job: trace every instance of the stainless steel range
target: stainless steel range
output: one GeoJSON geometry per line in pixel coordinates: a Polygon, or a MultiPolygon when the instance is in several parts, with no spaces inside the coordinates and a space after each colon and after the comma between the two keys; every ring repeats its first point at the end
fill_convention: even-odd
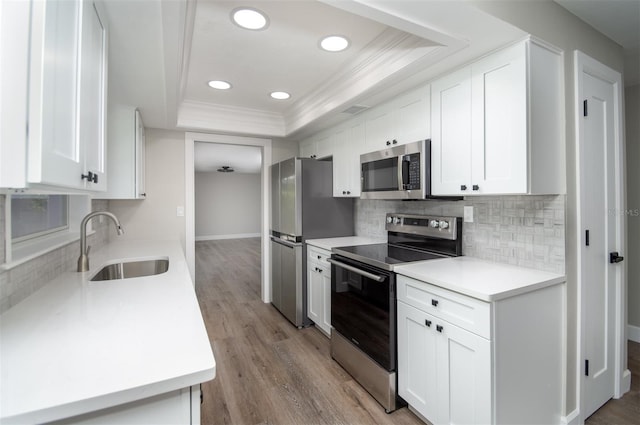
{"type": "Polygon", "coordinates": [[[331,356],[346,369],[388,412],[395,410],[401,403],[397,395],[396,278],[394,267],[412,262],[438,259],[461,255],[462,237],[462,219],[457,217],[423,216],[388,213],[386,217],[386,229],[388,233],[388,243],[334,248],[329,261],[332,265],[331,319],[332,326],[331,356]]]}

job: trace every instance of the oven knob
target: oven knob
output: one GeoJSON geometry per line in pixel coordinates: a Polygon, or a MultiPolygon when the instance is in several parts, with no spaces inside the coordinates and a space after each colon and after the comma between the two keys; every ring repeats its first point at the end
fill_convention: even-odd
{"type": "Polygon", "coordinates": [[[449,223],[446,221],[440,221],[439,224],[440,229],[445,229],[449,228],[449,223]]]}
{"type": "Polygon", "coordinates": [[[399,217],[393,217],[393,224],[400,224],[401,220],[399,217]]]}
{"type": "Polygon", "coordinates": [[[386,222],[389,224],[391,224],[393,220],[394,219],[390,216],[389,215],[386,219],[386,222]]]}
{"type": "Polygon", "coordinates": [[[434,228],[438,228],[439,226],[439,221],[437,220],[431,220],[429,224],[430,226],[430,227],[434,228]]]}

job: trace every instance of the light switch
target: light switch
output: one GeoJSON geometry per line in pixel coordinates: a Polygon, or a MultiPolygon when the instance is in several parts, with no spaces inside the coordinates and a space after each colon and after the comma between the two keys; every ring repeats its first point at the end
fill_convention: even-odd
{"type": "Polygon", "coordinates": [[[176,213],[178,217],[183,217],[185,214],[184,206],[177,206],[176,213]]]}
{"type": "Polygon", "coordinates": [[[464,206],[464,212],[463,216],[464,218],[464,222],[472,222],[474,221],[473,214],[473,206],[464,206]]]}

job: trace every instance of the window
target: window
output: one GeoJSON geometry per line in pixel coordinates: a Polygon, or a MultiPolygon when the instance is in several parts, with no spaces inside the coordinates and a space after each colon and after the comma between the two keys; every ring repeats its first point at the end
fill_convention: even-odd
{"type": "Polygon", "coordinates": [[[11,195],[11,236],[13,242],[18,242],[61,231],[66,231],[69,227],[69,200],[67,195],[11,195]]]}

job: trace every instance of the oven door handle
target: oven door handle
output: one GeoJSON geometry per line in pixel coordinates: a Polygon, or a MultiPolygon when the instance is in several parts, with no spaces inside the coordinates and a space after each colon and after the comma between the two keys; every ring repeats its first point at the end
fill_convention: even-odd
{"type": "Polygon", "coordinates": [[[337,266],[353,272],[360,275],[378,282],[383,282],[386,278],[386,276],[381,276],[362,270],[358,268],[341,262],[330,258],[327,259],[328,262],[337,266]]]}

